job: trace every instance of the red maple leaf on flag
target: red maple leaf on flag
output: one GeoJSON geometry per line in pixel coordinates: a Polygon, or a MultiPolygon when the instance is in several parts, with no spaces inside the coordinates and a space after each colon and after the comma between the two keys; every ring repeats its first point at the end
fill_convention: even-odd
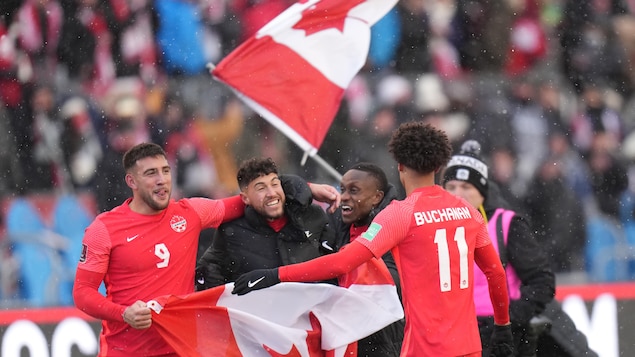
{"type": "MultiPolygon", "coordinates": [[[[365,2],[365,0],[353,0],[349,1],[335,0],[323,0],[312,6],[302,12],[302,19],[293,26],[294,29],[303,30],[307,36],[317,32],[331,28],[334,28],[343,33],[344,22],[350,10],[361,3],[365,2]]],[[[309,0],[303,0],[299,3],[305,3],[309,0]]]]}
{"type": "MultiPolygon", "coordinates": [[[[309,314],[309,319],[311,324],[312,330],[307,330],[307,336],[306,341],[310,357],[320,357],[325,355],[321,349],[321,327],[319,321],[315,315],[311,311],[309,314]]],[[[266,351],[273,357],[301,357],[300,353],[295,344],[288,354],[282,354],[272,349],[268,345],[263,345],[266,351]]]]}
{"type": "Polygon", "coordinates": [[[296,346],[294,344],[291,350],[288,354],[282,354],[277,352],[269,347],[265,345],[264,347],[267,352],[273,357],[301,357],[301,355],[296,346]]]}

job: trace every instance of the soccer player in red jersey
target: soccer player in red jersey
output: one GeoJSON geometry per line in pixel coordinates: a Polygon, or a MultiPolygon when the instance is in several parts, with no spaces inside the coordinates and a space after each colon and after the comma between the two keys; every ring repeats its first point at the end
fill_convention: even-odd
{"type": "Polygon", "coordinates": [[[488,276],[490,294],[494,308],[495,328],[492,338],[492,356],[512,356],[512,338],[509,320],[509,304],[505,274],[500,259],[489,238],[486,225],[480,213],[466,201],[451,194],[435,184],[435,173],[448,163],[452,150],[446,134],[430,125],[419,122],[403,123],[393,134],[387,146],[398,164],[399,176],[407,195],[403,201],[394,201],[380,212],[362,235],[339,252],[303,263],[249,272],[238,278],[233,292],[240,295],[285,281],[314,281],[328,279],[344,274],[373,257],[378,258],[390,250],[394,257],[400,276],[406,324],[401,356],[481,356],[481,346],[473,296],[473,262],[488,276]]]}
{"type": "MultiPolygon", "coordinates": [[[[96,217],[85,231],[82,254],[77,268],[73,292],[75,304],[82,311],[102,321],[99,356],[177,356],[174,351],[152,327],[152,316],[146,302],[156,297],[169,294],[180,295],[194,292],[194,272],[199,236],[203,228],[218,227],[221,223],[241,217],[244,212],[244,204],[238,195],[226,199],[188,198],[176,201],[171,199],[172,182],[171,169],[163,149],[155,144],[143,143],[136,145],[123,155],[123,164],[126,171],[125,181],[132,190],[132,196],[121,205],[96,217]],[[103,280],[106,288],[106,296],[101,295],[98,289],[103,280]]],[[[339,197],[335,189],[327,185],[310,185],[311,190],[317,200],[339,204],[339,197]]]]}

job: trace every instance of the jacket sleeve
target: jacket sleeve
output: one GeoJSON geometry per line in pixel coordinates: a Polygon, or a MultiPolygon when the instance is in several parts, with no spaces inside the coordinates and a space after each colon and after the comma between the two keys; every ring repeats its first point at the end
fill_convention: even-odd
{"type": "Polygon", "coordinates": [[[285,194],[287,205],[291,204],[303,207],[308,207],[313,201],[311,190],[306,180],[296,175],[285,174],[280,176],[282,187],[285,194]]]}
{"type": "Polygon", "coordinates": [[[511,221],[508,237],[507,250],[509,264],[513,267],[521,282],[520,299],[510,301],[510,315],[512,323],[525,324],[534,316],[544,311],[546,304],[552,300],[555,294],[555,276],[551,269],[547,254],[538,242],[533,233],[527,220],[517,214],[511,221]]]}
{"type": "Polygon", "coordinates": [[[224,237],[221,228],[215,231],[211,246],[206,249],[206,250],[197,263],[196,270],[196,290],[199,291],[208,289],[216,286],[223,285],[228,282],[223,273],[224,269],[223,267],[227,256],[224,237]]]}
{"type": "Polygon", "coordinates": [[[320,235],[320,251],[322,255],[334,253],[338,250],[337,243],[337,235],[330,216],[326,216],[326,222],[323,226],[322,231],[320,235]]]}

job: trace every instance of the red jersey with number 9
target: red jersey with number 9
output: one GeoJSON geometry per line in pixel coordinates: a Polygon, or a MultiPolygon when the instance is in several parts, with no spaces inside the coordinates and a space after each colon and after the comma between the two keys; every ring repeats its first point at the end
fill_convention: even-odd
{"type": "MultiPolygon", "coordinates": [[[[195,198],[171,201],[167,209],[156,215],[141,215],[130,210],[129,205],[130,200],[110,211],[100,214],[86,230],[83,241],[85,253],[80,261],[78,268],[106,274],[104,280],[107,292],[107,298],[118,304],[128,306],[139,300],[146,302],[159,296],[170,294],[178,295],[192,293],[194,289],[194,275],[199,236],[202,228],[217,227],[224,217],[225,209],[222,201],[195,198]]],[[[102,321],[101,355],[118,356],[125,350],[125,355],[152,356],[174,352],[154,329],[136,330],[124,322],[102,321]]]]}
{"type": "Polygon", "coordinates": [[[390,249],[393,254],[400,274],[404,309],[407,316],[402,356],[459,356],[480,352],[481,346],[473,298],[474,249],[491,244],[483,218],[468,202],[447,192],[438,185],[414,190],[404,201],[394,201],[378,215],[365,233],[356,239],[372,251],[375,257],[380,257],[390,249]]]}

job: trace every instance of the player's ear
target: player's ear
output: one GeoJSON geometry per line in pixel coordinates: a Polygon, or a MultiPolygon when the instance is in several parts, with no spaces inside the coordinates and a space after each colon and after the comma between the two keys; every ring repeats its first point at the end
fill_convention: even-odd
{"type": "Polygon", "coordinates": [[[136,181],[134,177],[130,174],[126,174],[125,179],[126,184],[132,189],[136,189],[137,187],[136,181]]]}
{"type": "Polygon", "coordinates": [[[240,196],[241,198],[243,203],[247,206],[248,206],[250,201],[249,200],[249,199],[245,193],[246,192],[242,191],[240,192],[240,196]]]}
{"type": "Polygon", "coordinates": [[[385,194],[384,191],[378,190],[377,190],[374,197],[373,204],[374,205],[378,205],[383,199],[385,194]]]}

